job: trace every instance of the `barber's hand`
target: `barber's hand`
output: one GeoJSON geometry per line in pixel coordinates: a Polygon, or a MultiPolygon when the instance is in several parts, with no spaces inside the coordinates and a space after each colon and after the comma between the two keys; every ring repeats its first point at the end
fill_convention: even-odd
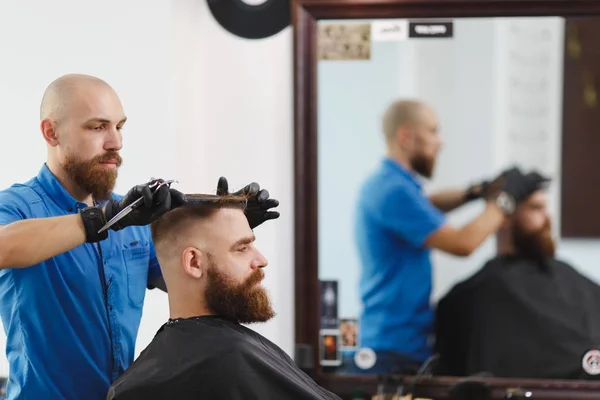
{"type": "Polygon", "coordinates": [[[527,199],[530,195],[544,186],[550,179],[541,175],[537,171],[533,171],[527,174],[522,173],[520,170],[514,171],[510,170],[506,175],[507,179],[504,191],[514,196],[517,203],[527,199]]]}
{"type": "Polygon", "coordinates": [[[170,211],[176,208],[184,205],[187,204],[187,198],[185,194],[175,189],[171,188],[169,190],[170,193],[171,203],[170,211]]]}
{"type": "Polygon", "coordinates": [[[503,189],[505,184],[505,175],[509,170],[507,169],[491,180],[487,179],[469,186],[466,191],[465,198],[465,202],[469,202],[478,199],[482,198],[487,200],[495,198],[503,189]]]}
{"type": "Polygon", "coordinates": [[[490,185],[489,192],[490,197],[496,197],[500,192],[504,192],[511,196],[517,203],[525,199],[531,192],[530,185],[526,177],[518,167],[512,167],[502,172],[490,185]]]}
{"type": "Polygon", "coordinates": [[[131,212],[111,227],[110,229],[117,231],[129,226],[142,226],[150,224],[172,208],[174,201],[183,203],[185,196],[179,192],[169,188],[168,184],[161,186],[155,194],[152,194],[155,189],[150,187],[151,184],[165,182],[161,179],[157,179],[142,185],[138,185],[129,190],[120,201],[110,199],[107,203],[104,209],[106,222],[110,220],[118,213],[138,199],[142,198],[144,200],[137,204],[131,212]],[[180,194],[184,197],[179,196],[180,194]]]}
{"type": "Polygon", "coordinates": [[[228,183],[226,177],[221,177],[218,182],[217,189],[217,195],[221,196],[228,195],[243,195],[247,197],[247,205],[245,211],[245,215],[252,230],[266,221],[279,218],[280,214],[276,211],[270,211],[270,209],[277,207],[279,204],[278,200],[269,198],[269,192],[265,189],[261,190],[259,184],[255,182],[249,184],[235,193],[229,193],[228,183]]]}
{"type": "Polygon", "coordinates": [[[487,200],[495,199],[503,190],[506,183],[506,179],[505,175],[508,170],[504,170],[500,174],[490,181],[486,183],[485,187],[482,193],[482,197],[487,200]]]}
{"type": "Polygon", "coordinates": [[[465,202],[468,202],[482,198],[485,195],[488,184],[489,186],[489,181],[485,180],[484,181],[476,183],[468,187],[465,194],[465,202]]]}

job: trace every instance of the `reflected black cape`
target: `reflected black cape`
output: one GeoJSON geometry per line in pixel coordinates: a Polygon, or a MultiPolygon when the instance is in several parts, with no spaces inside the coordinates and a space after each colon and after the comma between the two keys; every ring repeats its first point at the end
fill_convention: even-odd
{"type": "Polygon", "coordinates": [[[440,354],[440,363],[435,373],[441,375],[466,376],[484,373],[502,377],[562,379],[595,379],[599,377],[589,375],[582,369],[582,358],[587,351],[600,345],[600,287],[567,264],[557,260],[549,260],[543,264],[513,256],[500,256],[491,260],[478,272],[470,278],[458,284],[444,297],[439,301],[437,309],[436,352],[440,354]]]}
{"type": "Polygon", "coordinates": [[[341,400],[320,387],[307,375],[301,371],[287,354],[273,343],[252,330],[217,317],[198,317],[165,324],[158,332],[154,339],[133,364],[110,388],[107,399],[111,400],[156,399],[182,400],[186,399],[271,400],[293,399],[304,400],[341,400]]]}

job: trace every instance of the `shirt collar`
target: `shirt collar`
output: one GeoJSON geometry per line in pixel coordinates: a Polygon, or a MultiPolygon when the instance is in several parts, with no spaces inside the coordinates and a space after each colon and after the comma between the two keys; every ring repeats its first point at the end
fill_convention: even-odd
{"type": "Polygon", "coordinates": [[[384,168],[388,170],[401,175],[413,183],[419,188],[423,187],[421,181],[416,173],[407,169],[396,161],[389,157],[384,157],[383,164],[384,168]]]}
{"type": "Polygon", "coordinates": [[[44,163],[37,176],[38,181],[45,191],[54,201],[57,205],[66,211],[71,212],[87,207],[85,203],[78,201],[72,196],[69,193],[60,182],[55,175],[51,172],[46,163],[44,163]]]}

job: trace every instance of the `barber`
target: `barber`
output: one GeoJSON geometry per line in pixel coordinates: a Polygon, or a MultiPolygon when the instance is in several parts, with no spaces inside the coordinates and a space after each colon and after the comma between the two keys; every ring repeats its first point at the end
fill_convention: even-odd
{"type": "Polygon", "coordinates": [[[374,350],[376,358],[375,365],[369,369],[356,372],[375,373],[413,373],[431,356],[434,316],[430,302],[432,287],[431,249],[437,249],[456,256],[469,256],[493,233],[499,229],[519,196],[519,180],[522,175],[509,171],[488,183],[483,182],[467,189],[441,193],[428,197],[423,193],[418,177],[431,178],[440,145],[437,119],[433,109],[420,101],[400,100],[390,105],[383,116],[383,126],[387,147],[387,155],[377,171],[368,178],[362,187],[359,195],[356,219],[356,239],[361,265],[360,294],[363,307],[361,318],[360,345],[374,350]],[[456,228],[447,223],[444,213],[451,211],[479,197],[485,200],[485,210],[464,227],[456,228]]]}
{"type": "MultiPolygon", "coordinates": [[[[41,107],[41,131],[48,148],[48,157],[37,176],[22,184],[16,184],[0,193],[0,314],[7,336],[6,354],[10,364],[6,399],[104,400],[112,382],[132,364],[146,289],[156,287],[166,290],[152,241],[148,225],[166,212],[185,203],[185,196],[167,185],[156,188],[157,180],[136,186],[122,197],[113,194],[118,168],[121,164],[122,132],[125,116],[119,97],[105,81],[86,75],[66,75],[52,82],[45,91],[41,107]],[[136,208],[107,231],[97,233],[103,225],[126,207],[139,199],[143,199],[136,208]]],[[[246,188],[255,204],[266,197],[255,183],[246,188]]],[[[279,216],[268,214],[261,221],[279,216]]],[[[255,205],[255,214],[263,210],[255,205]]]]}

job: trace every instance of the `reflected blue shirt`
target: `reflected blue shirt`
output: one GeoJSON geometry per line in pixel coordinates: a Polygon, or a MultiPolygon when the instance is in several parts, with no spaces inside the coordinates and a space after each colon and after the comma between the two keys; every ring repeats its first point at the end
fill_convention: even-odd
{"type": "MultiPolygon", "coordinates": [[[[129,227],[117,232],[110,230],[108,239],[96,244],[85,243],[69,251],[27,268],[12,268],[0,270],[0,314],[7,338],[6,353],[10,367],[6,399],[69,399],[104,400],[111,383],[132,364],[145,294],[148,283],[161,275],[148,227],[141,227],[129,227]]],[[[77,213],[87,205],[72,198],[44,163],[37,176],[23,184],[16,184],[0,192],[0,226],[31,218],[55,217],[77,213]]]]}
{"type": "Polygon", "coordinates": [[[404,168],[390,159],[384,159],[379,169],[368,178],[362,187],[358,197],[355,231],[355,235],[361,264],[360,291],[363,309],[360,319],[360,346],[379,350],[397,352],[419,362],[425,361],[431,354],[430,338],[433,333],[434,317],[430,302],[432,286],[432,268],[429,249],[424,247],[425,240],[446,222],[442,212],[435,207],[423,193],[417,178],[404,168]]]}

